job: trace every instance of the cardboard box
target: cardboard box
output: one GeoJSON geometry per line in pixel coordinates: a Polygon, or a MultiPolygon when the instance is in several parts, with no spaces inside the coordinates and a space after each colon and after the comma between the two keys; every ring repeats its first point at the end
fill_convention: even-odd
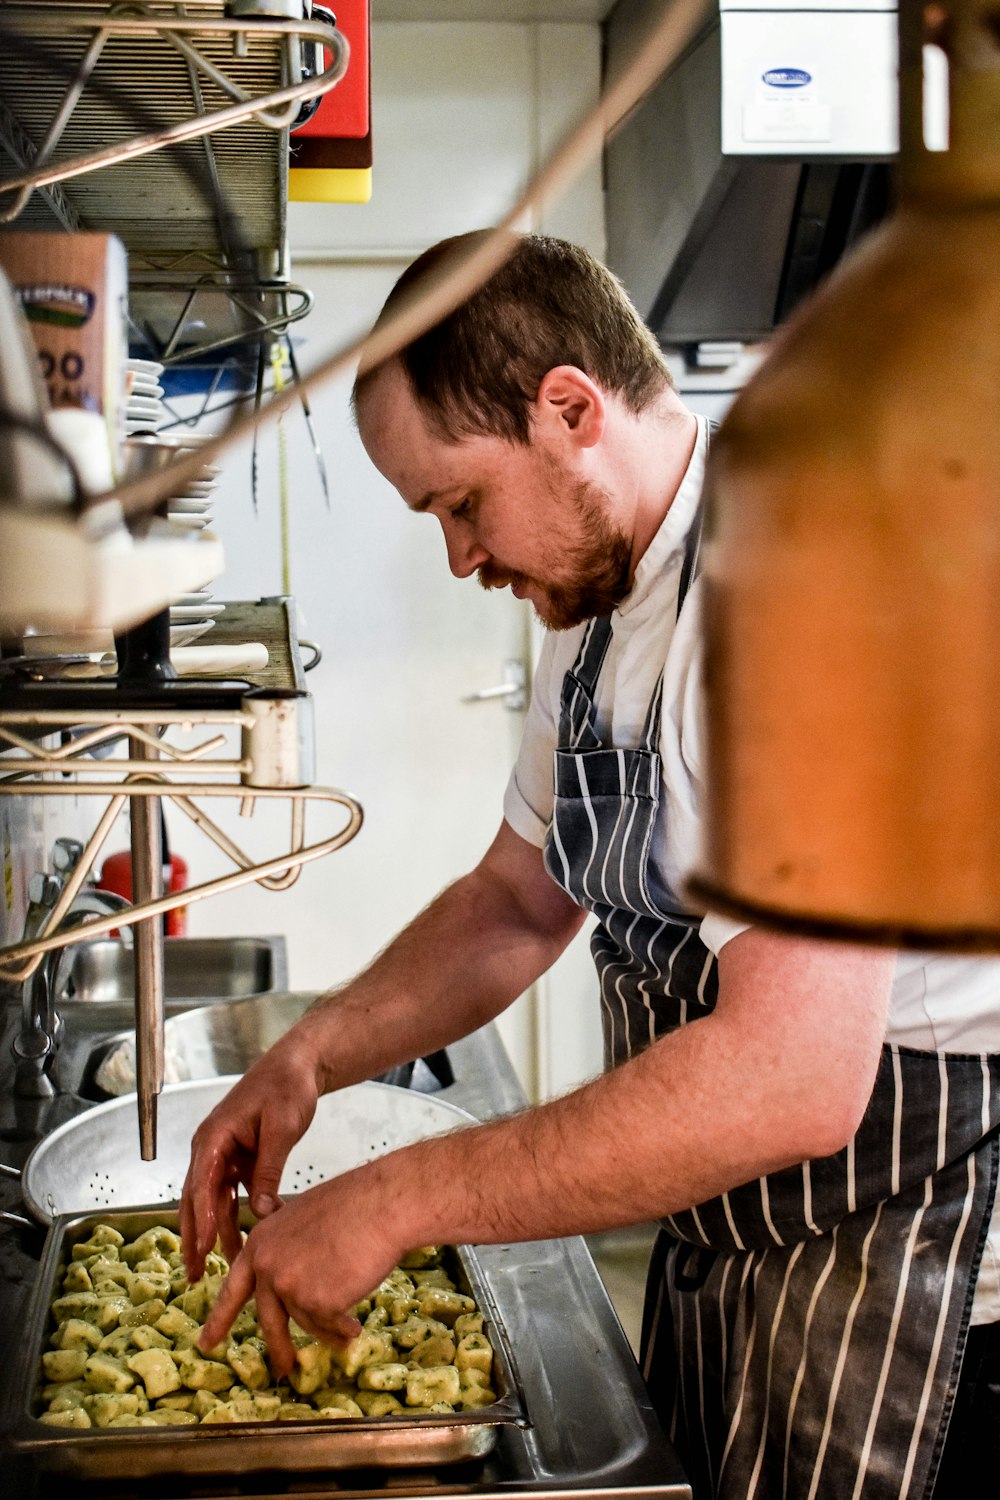
{"type": "Polygon", "coordinates": [[[126,398],[128,259],[123,243],[111,234],[43,232],[12,230],[0,233],[0,260],[27,320],[38,354],[40,371],[51,408],[72,407],[99,414],[105,418],[113,472],[118,474],[126,398]]]}

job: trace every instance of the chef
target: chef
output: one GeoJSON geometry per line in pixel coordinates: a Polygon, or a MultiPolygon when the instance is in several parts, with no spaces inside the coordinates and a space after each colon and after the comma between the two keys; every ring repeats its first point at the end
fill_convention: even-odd
{"type": "MultiPolygon", "coordinates": [[[[235,1263],[202,1335],[203,1348],[218,1342],[251,1295],[277,1371],[294,1362],[287,1320],[335,1343],[358,1331],[350,1310],[412,1246],[438,1242],[506,1242],[591,1232],[657,1219],[663,1225],[650,1267],[641,1356],[644,1376],[699,1497],[825,1500],[971,1495],[999,1431],[1000,1223],[993,1217],[1000,1118],[1000,972],[994,962],[870,951],[744,927],[685,905],[681,881],[696,859],[703,797],[698,560],[702,484],[712,433],[678,398],[658,347],[614,278],[587,253],[554,238],[522,236],[504,266],[468,302],[404,351],[358,378],[354,404],[366,452],[410,508],[441,525],[453,574],[527,598],[549,629],[499,831],[478,865],[439,895],[363,974],[321,1000],[250,1070],[196,1133],[181,1208],[189,1275],[197,1276],[217,1233],[235,1263]],[[561,954],[590,912],[608,1066],[603,1076],[546,1105],[397,1151],[282,1203],[276,1190],[287,1153],[309,1125],[319,1096],[446,1045],[496,1017],[561,954]],[[242,1183],[260,1220],[241,1251],[234,1206],[242,1183]]],[[[455,245],[431,249],[396,284],[387,311],[455,245]]]]}

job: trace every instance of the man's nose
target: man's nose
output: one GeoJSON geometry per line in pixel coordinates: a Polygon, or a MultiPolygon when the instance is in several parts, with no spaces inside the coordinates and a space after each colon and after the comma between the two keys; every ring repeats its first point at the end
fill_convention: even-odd
{"type": "Polygon", "coordinates": [[[450,570],[456,578],[465,578],[474,574],[481,565],[490,560],[490,553],[477,541],[471,528],[458,525],[443,526],[450,570]]]}

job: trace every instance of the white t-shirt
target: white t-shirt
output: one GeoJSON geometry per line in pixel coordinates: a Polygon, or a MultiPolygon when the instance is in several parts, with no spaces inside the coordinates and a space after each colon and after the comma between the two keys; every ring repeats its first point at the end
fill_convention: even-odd
{"type": "MultiPolygon", "coordinates": [[[[604,744],[638,746],[661,665],[665,677],[659,740],[662,774],[660,866],[675,892],[682,895],[685,876],[697,866],[701,848],[704,748],[701,688],[702,642],[697,579],[691,588],[677,620],[678,588],[687,536],[700,496],[707,450],[708,423],[702,417],[692,459],[663,523],[639,563],[632,591],[612,617],[612,637],[596,688],[597,731],[604,744]]],[[[930,1051],[1000,1052],[1000,960],[907,952],[897,957],[886,1041],[930,1051]]],[[[539,848],[544,845],[553,810],[553,751],[557,742],[562,679],[577,659],[584,626],[568,632],[548,632],[539,658],[521,748],[504,797],[504,817],[519,835],[539,848]]],[[[973,1322],[1000,1321],[1000,1204],[998,1200],[977,1286],[973,1322]]],[[[699,923],[702,940],[715,954],[746,926],[711,912],[699,923]]]]}

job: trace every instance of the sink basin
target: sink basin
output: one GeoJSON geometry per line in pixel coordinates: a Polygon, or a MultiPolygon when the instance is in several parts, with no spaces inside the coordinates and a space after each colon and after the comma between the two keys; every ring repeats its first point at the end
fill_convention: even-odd
{"type": "MultiPolygon", "coordinates": [[[[277,992],[244,999],[224,1006],[199,1007],[167,1019],[164,1030],[166,1081],[172,1082],[242,1074],[316,1001],[317,994],[277,992]]],[[[135,1032],[130,1030],[100,1041],[87,1058],[79,1091],[85,1097],[101,1099],[129,1092],[135,1089],[135,1032]]],[[[431,1093],[455,1081],[446,1053],[441,1052],[391,1070],[377,1080],[431,1093]]]]}
{"type": "MultiPolygon", "coordinates": [[[[168,1009],[178,1004],[227,1002],[287,987],[287,969],[284,938],[227,937],[167,938],[164,942],[164,986],[168,1009]]],[[[116,939],[96,939],[78,947],[62,992],[56,1001],[60,1009],[77,1004],[132,1004],[134,997],[133,957],[131,947],[116,939]]]]}
{"type": "MultiPolygon", "coordinates": [[[[134,983],[132,947],[119,940],[98,938],[75,947],[55,1002],[63,1024],[52,1075],[60,1092],[93,1098],[105,1096],[94,1091],[92,1079],[96,1054],[102,1054],[134,1026],[134,983]]],[[[287,991],[287,950],[285,937],[231,937],[166,938],[164,944],[164,1008],[169,1025],[189,1013],[224,1011],[248,999],[287,991]]]]}
{"type": "MultiPolygon", "coordinates": [[[[280,993],[253,996],[225,1004],[196,1007],[167,1018],[164,1029],[165,1081],[169,1082],[241,1074],[306,1011],[316,994],[280,993]]],[[[102,1098],[135,1090],[135,1032],[131,1028],[101,1039],[88,1058],[80,1089],[84,1097],[102,1098]]]]}
{"type": "MultiPolygon", "coordinates": [[[[284,937],[166,938],[164,945],[165,1013],[164,1041],[167,1082],[242,1074],[317,999],[317,993],[287,991],[287,951],[284,937]]],[[[134,980],[132,947],[115,939],[97,939],[78,945],[66,966],[69,972],[56,1002],[63,1024],[52,1072],[59,1093],[97,1101],[135,1090],[134,980]]],[[[378,1080],[431,1094],[455,1082],[448,1055],[439,1052],[392,1069],[378,1080]]],[[[0,1075],[0,1107],[3,1102],[3,1079],[0,1075]]],[[[6,1049],[0,1049],[0,1069],[6,1049]]]]}

